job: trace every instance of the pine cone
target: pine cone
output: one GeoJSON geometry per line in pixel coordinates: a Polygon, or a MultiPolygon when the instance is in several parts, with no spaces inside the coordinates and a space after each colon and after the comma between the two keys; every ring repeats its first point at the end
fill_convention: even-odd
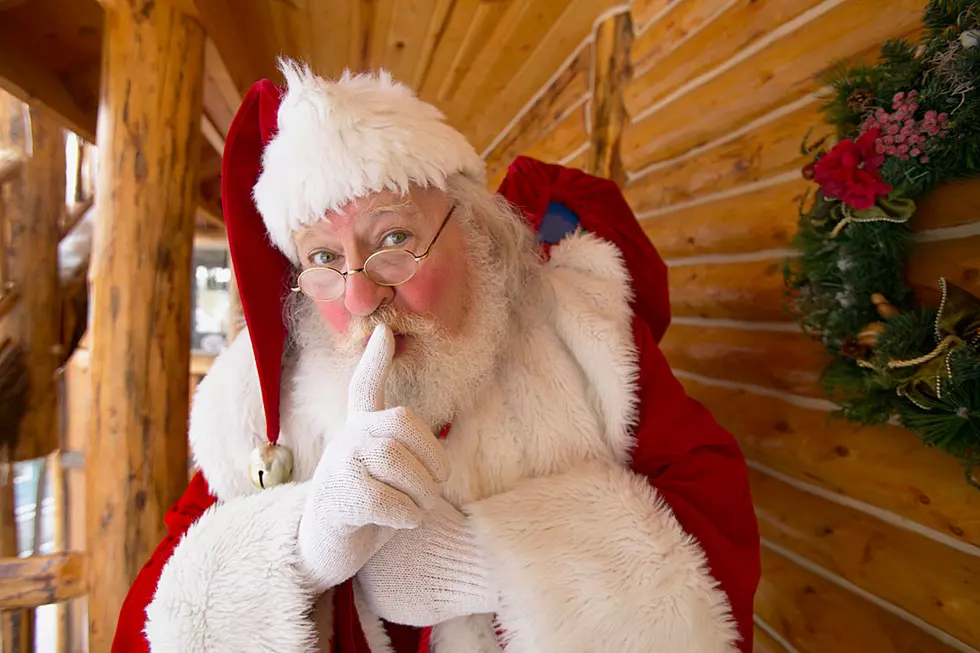
{"type": "Polygon", "coordinates": [[[876,100],[874,93],[869,89],[860,88],[852,91],[848,97],[847,102],[848,108],[858,113],[862,114],[874,107],[876,100]]]}
{"type": "Polygon", "coordinates": [[[858,360],[865,359],[869,353],[869,348],[862,345],[854,339],[848,338],[843,341],[840,348],[840,353],[843,357],[858,360]]]}

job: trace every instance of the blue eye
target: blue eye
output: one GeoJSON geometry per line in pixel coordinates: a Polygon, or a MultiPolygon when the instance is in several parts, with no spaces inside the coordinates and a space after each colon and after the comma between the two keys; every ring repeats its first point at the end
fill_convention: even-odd
{"type": "Polygon", "coordinates": [[[410,236],[407,232],[401,231],[398,231],[387,234],[382,240],[382,246],[385,248],[395,248],[402,247],[408,240],[410,236]]]}
{"type": "Polygon", "coordinates": [[[312,265],[316,267],[329,267],[337,261],[337,256],[329,251],[323,250],[313,251],[309,256],[309,260],[312,265]]]}

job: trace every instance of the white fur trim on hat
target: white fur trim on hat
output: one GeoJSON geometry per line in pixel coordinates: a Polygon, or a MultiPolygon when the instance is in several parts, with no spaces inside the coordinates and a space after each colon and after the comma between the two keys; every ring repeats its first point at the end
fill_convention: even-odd
{"type": "Polygon", "coordinates": [[[404,195],[412,186],[446,188],[447,177],[460,172],[482,183],[486,180],[484,163],[463,135],[448,125],[439,109],[419,99],[410,88],[393,80],[388,72],[354,75],[347,71],[335,82],[314,75],[310,68],[285,59],[279,65],[288,86],[278,111],[278,131],[265,148],[262,158],[262,170],[252,194],[273,244],[297,264],[299,259],[290,236],[297,230],[323,218],[326,211],[337,210],[355,198],[387,189],[404,195]]]}

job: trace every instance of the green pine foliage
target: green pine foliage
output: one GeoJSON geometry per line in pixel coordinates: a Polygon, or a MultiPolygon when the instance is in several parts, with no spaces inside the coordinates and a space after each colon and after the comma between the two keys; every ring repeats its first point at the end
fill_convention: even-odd
{"type": "MultiPolygon", "coordinates": [[[[794,245],[803,255],[787,261],[784,270],[787,286],[787,307],[808,334],[822,341],[833,359],[823,373],[822,382],[826,395],[841,406],[838,417],[862,424],[899,423],[920,435],[925,445],[937,447],[962,460],[967,466],[980,465],[980,335],[965,334],[949,358],[950,378],[941,379],[937,393],[934,380],[916,385],[915,402],[899,392],[926,374],[919,365],[897,366],[888,363],[924,358],[937,348],[936,307],[919,307],[904,279],[904,265],[911,242],[910,222],[870,221],[839,224],[849,207],[819,190],[801,208],[794,245]],[[877,292],[902,312],[883,320],[870,298],[877,292]],[[862,345],[860,335],[872,323],[884,324],[872,346],[862,345]]],[[[928,157],[887,155],[878,172],[893,188],[888,200],[907,198],[914,201],[943,182],[980,176],[980,46],[972,46],[973,29],[980,35],[980,0],[931,0],[924,13],[925,34],[918,43],[895,39],[884,44],[877,65],[856,67],[840,63],[824,78],[832,90],[823,107],[824,119],[836,128],[837,139],[858,140],[866,121],[880,110],[892,114],[895,95],[916,92],[915,122],[924,121],[928,111],[946,115],[945,132],[929,135],[921,148],[928,157]]],[[[832,144],[804,142],[802,150],[819,161],[832,144]]]]}

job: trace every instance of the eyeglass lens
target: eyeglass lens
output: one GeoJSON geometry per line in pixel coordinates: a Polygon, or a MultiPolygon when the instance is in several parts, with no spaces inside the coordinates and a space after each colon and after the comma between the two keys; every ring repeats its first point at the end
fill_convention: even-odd
{"type": "MultiPolygon", "coordinates": [[[[417,268],[416,256],[405,250],[389,250],[376,253],[365,262],[364,274],[374,283],[389,286],[398,285],[405,282],[413,276],[417,268]]],[[[313,268],[304,272],[298,280],[300,289],[313,299],[327,301],[339,298],[345,291],[345,279],[343,274],[338,271],[327,268],[313,268]]]]}

